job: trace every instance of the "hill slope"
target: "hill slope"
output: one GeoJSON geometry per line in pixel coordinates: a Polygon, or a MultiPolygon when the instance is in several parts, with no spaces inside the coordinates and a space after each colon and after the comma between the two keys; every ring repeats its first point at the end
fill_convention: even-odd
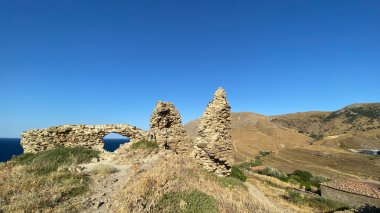
{"type": "Polygon", "coordinates": [[[333,112],[311,112],[297,113],[277,116],[273,116],[271,122],[293,129],[299,132],[319,140],[318,144],[333,146],[344,148],[363,148],[380,149],[380,103],[374,103],[370,104],[353,104],[333,112]]]}
{"type": "MultiPolygon", "coordinates": [[[[235,149],[235,160],[239,162],[253,159],[260,151],[274,151],[276,152],[285,148],[305,146],[309,144],[313,139],[296,131],[271,122],[271,117],[254,113],[244,112],[239,113],[232,113],[232,138],[235,149]]],[[[185,129],[189,135],[196,136],[196,132],[199,120],[194,120],[185,125],[185,129]]]]}
{"type": "MultiPolygon", "coordinates": [[[[380,149],[380,104],[354,104],[333,112],[324,112],[318,111],[297,113],[275,116],[267,116],[248,112],[232,113],[232,139],[235,151],[235,162],[240,163],[244,161],[251,160],[261,151],[274,151],[270,156],[265,157],[264,164],[287,172],[291,172],[296,169],[302,169],[307,170],[315,174],[320,174],[334,178],[347,178],[379,180],[380,166],[380,158],[373,156],[369,156],[350,152],[348,149],[357,149],[361,148],[374,149],[380,149]],[[366,167],[362,166],[364,163],[366,167]]],[[[184,125],[189,135],[196,136],[198,120],[195,120],[184,125]]]]}

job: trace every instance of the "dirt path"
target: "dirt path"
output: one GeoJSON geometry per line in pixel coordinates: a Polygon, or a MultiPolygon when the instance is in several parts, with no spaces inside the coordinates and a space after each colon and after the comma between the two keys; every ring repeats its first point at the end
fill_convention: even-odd
{"type": "Polygon", "coordinates": [[[249,162],[250,158],[246,156],[245,155],[240,153],[237,149],[234,141],[232,139],[232,141],[234,148],[235,152],[240,155],[244,157],[244,159],[245,157],[247,162],[248,160],[249,162]]]}
{"type": "Polygon", "coordinates": [[[132,164],[118,164],[112,159],[112,155],[108,155],[101,158],[99,162],[94,162],[80,165],[84,173],[91,174],[91,177],[93,177],[93,181],[90,186],[91,191],[87,193],[85,197],[80,202],[83,208],[83,212],[106,212],[106,206],[110,202],[109,198],[112,193],[114,193],[127,178],[132,173],[131,170],[132,164]],[[110,174],[94,174],[94,170],[98,169],[101,168],[112,168],[115,170],[110,174]]]}
{"type": "MultiPolygon", "coordinates": [[[[115,156],[109,153],[108,153],[99,160],[99,162],[94,162],[80,165],[84,173],[90,174],[93,180],[92,184],[90,186],[90,192],[87,193],[85,197],[78,201],[83,208],[83,212],[92,212],[103,213],[108,212],[107,210],[112,204],[112,200],[110,199],[114,193],[124,185],[129,183],[126,182],[131,176],[136,175],[132,163],[135,161],[125,162],[120,162],[116,159],[114,159],[115,156]],[[116,170],[110,174],[98,175],[94,174],[94,170],[100,167],[105,168],[113,168],[116,170]]],[[[146,170],[151,168],[160,157],[166,153],[162,152],[158,154],[152,153],[138,161],[140,168],[146,170]]]]}

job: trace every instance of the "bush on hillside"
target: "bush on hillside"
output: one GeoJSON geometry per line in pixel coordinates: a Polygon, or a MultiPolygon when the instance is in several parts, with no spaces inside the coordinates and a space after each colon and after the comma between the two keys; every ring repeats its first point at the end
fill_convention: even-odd
{"type": "Polygon", "coordinates": [[[295,170],[290,176],[289,178],[294,180],[297,181],[300,185],[300,186],[305,188],[306,190],[311,191],[313,187],[318,187],[318,184],[314,183],[311,179],[313,178],[313,176],[310,172],[301,170],[295,170]]]}
{"type": "Polygon", "coordinates": [[[232,166],[231,177],[237,178],[238,179],[244,182],[246,181],[247,177],[241,169],[237,166],[232,166]]]}
{"type": "Polygon", "coordinates": [[[310,172],[301,170],[295,170],[292,174],[293,176],[297,176],[302,180],[306,181],[310,181],[310,180],[313,176],[310,172]]]}
{"type": "Polygon", "coordinates": [[[328,177],[320,176],[312,176],[314,177],[310,178],[310,180],[313,184],[313,185],[318,187],[318,188],[320,187],[320,183],[329,181],[330,179],[328,177]]]}
{"type": "Polygon", "coordinates": [[[283,181],[286,182],[289,180],[288,175],[285,173],[273,168],[266,167],[264,170],[258,171],[258,173],[264,175],[274,177],[283,181]]]}

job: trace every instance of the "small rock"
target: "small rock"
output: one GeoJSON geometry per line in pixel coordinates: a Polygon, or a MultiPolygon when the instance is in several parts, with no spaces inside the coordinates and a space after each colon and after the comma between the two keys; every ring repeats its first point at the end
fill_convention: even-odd
{"type": "Polygon", "coordinates": [[[98,158],[92,158],[91,161],[92,163],[96,163],[100,161],[99,160],[98,158]]]}
{"type": "Polygon", "coordinates": [[[207,145],[207,143],[200,143],[196,145],[200,148],[205,148],[207,145]]]}
{"type": "Polygon", "coordinates": [[[96,201],[94,207],[96,209],[101,207],[105,202],[101,201],[96,201]]]}

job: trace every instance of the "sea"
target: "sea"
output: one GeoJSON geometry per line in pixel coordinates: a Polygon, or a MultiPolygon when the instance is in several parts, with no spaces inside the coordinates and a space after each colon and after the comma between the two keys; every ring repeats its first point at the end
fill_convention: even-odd
{"type": "MultiPolygon", "coordinates": [[[[0,162],[4,162],[10,160],[13,156],[17,156],[23,153],[23,149],[21,145],[20,144],[20,138],[0,138],[0,162]]],[[[104,143],[104,149],[111,152],[115,151],[121,144],[128,143],[130,139],[103,139],[104,143]]]]}

